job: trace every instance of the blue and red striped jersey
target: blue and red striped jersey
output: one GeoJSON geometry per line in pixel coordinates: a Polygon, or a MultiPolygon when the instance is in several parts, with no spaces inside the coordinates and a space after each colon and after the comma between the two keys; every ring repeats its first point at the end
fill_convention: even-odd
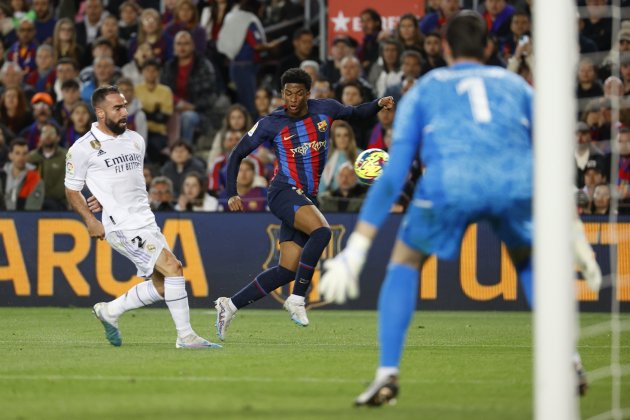
{"type": "Polygon", "coordinates": [[[293,118],[287,115],[284,107],[279,108],[256,123],[231,152],[228,164],[228,176],[227,189],[229,197],[237,195],[236,180],[241,160],[263,143],[269,140],[277,158],[277,167],[270,185],[277,186],[295,186],[311,196],[316,196],[321,175],[327,159],[331,124],[336,119],[348,120],[372,117],[379,111],[378,100],[356,106],[346,106],[332,99],[316,99],[307,101],[308,110],[306,116],[299,118],[293,118]]]}

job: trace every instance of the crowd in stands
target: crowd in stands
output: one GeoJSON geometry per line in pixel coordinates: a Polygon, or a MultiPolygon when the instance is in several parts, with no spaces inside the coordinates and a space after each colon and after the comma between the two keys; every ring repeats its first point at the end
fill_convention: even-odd
{"type": "MultiPolygon", "coordinates": [[[[90,129],[94,119],[90,101],[91,93],[102,84],[118,84],[128,102],[128,126],[146,138],[147,149],[144,173],[151,204],[155,211],[227,211],[225,191],[227,159],[232,148],[255,122],[283,104],[278,82],[283,71],[299,66],[312,76],[311,98],[334,98],[348,106],[391,95],[397,101],[427,72],[447,65],[442,52],[442,30],[449,17],[472,2],[464,0],[427,0],[422,18],[405,12],[393,30],[383,30],[381,15],[369,7],[360,13],[362,37],[336,36],[328,46],[321,44],[318,32],[303,23],[304,7],[301,1],[253,0],[12,0],[0,4],[0,210],[68,210],[63,187],[66,150],[90,129]],[[327,52],[325,61],[319,59],[321,48],[327,52]]],[[[624,19],[630,10],[623,2],[621,22],[613,22],[609,0],[577,0],[581,59],[575,73],[579,108],[575,156],[577,171],[576,187],[581,195],[583,213],[607,214],[614,194],[620,198],[620,213],[628,212],[630,202],[630,21],[624,19]],[[611,159],[611,151],[619,151],[619,159],[611,159]]],[[[319,197],[323,211],[358,211],[367,188],[358,184],[351,165],[362,150],[375,147],[387,150],[391,142],[395,110],[382,110],[375,119],[352,122],[335,121],[331,133],[328,162],[321,178],[319,197]]],[[[475,3],[489,26],[489,40],[484,60],[489,64],[507,68],[534,85],[531,0],[483,0],[475,3]]],[[[242,162],[236,184],[247,211],[266,211],[266,187],[273,176],[275,159],[271,145],[263,145],[242,162]]],[[[393,211],[404,210],[414,184],[422,172],[421,162],[415,162],[405,191],[393,211]]]]}

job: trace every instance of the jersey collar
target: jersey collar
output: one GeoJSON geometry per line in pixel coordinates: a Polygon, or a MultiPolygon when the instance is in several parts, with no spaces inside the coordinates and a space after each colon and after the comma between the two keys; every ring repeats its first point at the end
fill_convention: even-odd
{"type": "Polygon", "coordinates": [[[115,137],[104,133],[98,128],[98,124],[97,122],[93,122],[90,130],[92,134],[99,142],[115,140],[119,138],[125,138],[126,136],[126,132],[120,135],[115,137]]]}

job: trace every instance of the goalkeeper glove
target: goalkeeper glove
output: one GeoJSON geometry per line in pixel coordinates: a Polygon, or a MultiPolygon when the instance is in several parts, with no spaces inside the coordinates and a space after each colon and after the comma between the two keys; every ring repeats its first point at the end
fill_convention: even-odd
{"type": "Polygon", "coordinates": [[[358,233],[354,232],[349,238],[346,248],[342,251],[334,258],[325,262],[324,265],[325,271],[320,281],[319,290],[325,301],[334,302],[338,304],[342,304],[346,302],[347,298],[356,299],[359,295],[359,276],[364,264],[368,250],[371,244],[371,240],[358,233]]]}

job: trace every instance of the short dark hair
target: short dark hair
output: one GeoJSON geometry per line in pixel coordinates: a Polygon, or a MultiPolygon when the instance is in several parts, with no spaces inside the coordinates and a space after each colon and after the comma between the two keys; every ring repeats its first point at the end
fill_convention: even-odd
{"type": "Polygon", "coordinates": [[[160,70],[160,62],[154,58],[148,58],[143,64],[141,68],[143,70],[148,67],[154,66],[157,70],[160,70]]]}
{"type": "Polygon", "coordinates": [[[64,81],[61,85],[61,89],[62,91],[68,89],[79,90],[80,86],[76,79],[71,79],[64,81]]]}
{"type": "Polygon", "coordinates": [[[13,152],[14,148],[17,146],[24,146],[28,147],[28,143],[26,139],[21,137],[16,137],[10,142],[9,147],[9,152],[13,152]]]}
{"type": "Polygon", "coordinates": [[[343,84],[341,88],[341,92],[342,92],[348,87],[353,87],[357,89],[362,98],[366,98],[361,84],[357,81],[348,81],[343,84]]]}
{"type": "Polygon", "coordinates": [[[93,93],[91,99],[92,108],[95,110],[97,106],[99,106],[104,101],[105,97],[111,94],[119,94],[121,93],[117,85],[105,85],[96,89],[93,93]]]}
{"type": "Polygon", "coordinates": [[[133,81],[129,78],[125,77],[121,77],[121,78],[117,80],[117,86],[124,85],[129,86],[133,88],[134,86],[134,85],[133,81]]]}
{"type": "Polygon", "coordinates": [[[292,40],[296,40],[298,39],[302,36],[305,35],[309,35],[313,36],[313,32],[310,29],[306,28],[298,28],[298,29],[294,31],[292,40]]]}
{"type": "Polygon", "coordinates": [[[172,144],[170,148],[170,152],[171,152],[176,148],[181,147],[185,147],[191,155],[194,153],[193,146],[182,139],[179,139],[172,144]]]}
{"type": "Polygon", "coordinates": [[[113,52],[114,48],[114,47],[111,41],[106,38],[102,37],[98,37],[93,43],[91,48],[92,52],[96,47],[101,46],[105,46],[109,47],[113,52]]]}
{"type": "Polygon", "coordinates": [[[296,68],[291,68],[284,72],[281,78],[281,84],[280,88],[283,89],[285,85],[289,83],[302,84],[304,85],[307,91],[310,91],[312,81],[310,75],[303,70],[296,68]]]}
{"type": "Polygon", "coordinates": [[[64,58],[60,58],[57,62],[57,66],[63,64],[69,64],[73,66],[75,70],[78,70],[78,66],[77,62],[73,59],[68,57],[62,57],[64,58]]]}
{"type": "Polygon", "coordinates": [[[448,24],[446,31],[446,40],[451,49],[454,58],[463,57],[472,57],[483,61],[484,55],[484,51],[487,41],[487,30],[485,22],[477,12],[470,10],[464,10],[456,14],[448,24]]]}

